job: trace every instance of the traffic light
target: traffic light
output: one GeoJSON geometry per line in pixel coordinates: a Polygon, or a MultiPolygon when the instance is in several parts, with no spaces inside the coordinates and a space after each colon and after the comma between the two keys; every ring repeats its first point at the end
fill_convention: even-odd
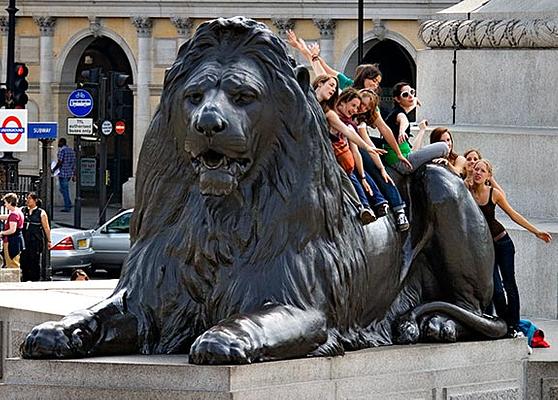
{"type": "Polygon", "coordinates": [[[5,107],[7,104],[6,98],[7,90],[6,88],[0,88],[0,108],[5,107]]]}
{"type": "Polygon", "coordinates": [[[109,118],[114,121],[119,120],[123,120],[127,122],[130,122],[132,118],[132,91],[128,88],[129,75],[119,72],[112,71],[110,74],[110,82],[107,113],[109,118]]]}
{"type": "Polygon", "coordinates": [[[14,63],[14,81],[12,93],[13,104],[13,108],[18,109],[24,109],[28,101],[28,97],[26,93],[29,86],[29,84],[26,78],[27,78],[29,71],[25,64],[26,63],[14,63]]]}
{"type": "Polygon", "coordinates": [[[81,71],[80,76],[78,83],[78,88],[83,89],[90,93],[93,99],[93,108],[91,112],[87,117],[93,118],[94,121],[97,121],[98,117],[98,107],[100,99],[99,97],[100,87],[100,80],[102,76],[102,69],[99,67],[81,71]]]}

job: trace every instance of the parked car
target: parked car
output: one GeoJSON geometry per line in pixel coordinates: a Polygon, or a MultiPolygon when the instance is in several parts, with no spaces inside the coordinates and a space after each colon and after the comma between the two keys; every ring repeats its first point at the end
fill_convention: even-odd
{"type": "Polygon", "coordinates": [[[91,245],[92,232],[83,230],[54,226],[51,230],[51,240],[52,244],[50,256],[51,256],[51,268],[53,273],[64,271],[70,272],[75,269],[79,268],[84,269],[88,269],[92,265],[94,252],[91,245]]]}
{"type": "Polygon", "coordinates": [[[134,209],[128,209],[120,212],[96,229],[91,232],[91,246],[94,252],[91,270],[99,269],[103,269],[115,276],[119,276],[121,268],[130,250],[130,220],[134,209]]]}

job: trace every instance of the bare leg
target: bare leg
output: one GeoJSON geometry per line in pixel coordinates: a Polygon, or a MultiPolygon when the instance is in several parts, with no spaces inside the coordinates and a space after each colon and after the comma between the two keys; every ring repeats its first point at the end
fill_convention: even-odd
{"type": "Polygon", "coordinates": [[[325,318],[321,312],[314,310],[305,311],[291,306],[270,305],[257,313],[245,315],[239,315],[226,320],[211,328],[197,338],[190,350],[190,362],[197,364],[219,364],[230,363],[243,364],[252,362],[306,356],[326,341],[327,337],[325,318]]]}

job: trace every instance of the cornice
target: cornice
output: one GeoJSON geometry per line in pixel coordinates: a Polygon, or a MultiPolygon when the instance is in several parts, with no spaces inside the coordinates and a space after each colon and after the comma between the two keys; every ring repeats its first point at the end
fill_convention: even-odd
{"type": "MultiPolygon", "coordinates": [[[[316,18],[357,19],[356,3],[342,0],[266,0],[254,1],[196,0],[187,2],[179,1],[150,0],[136,1],[124,0],[114,1],[102,0],[77,2],[73,0],[26,0],[17,5],[20,9],[18,16],[24,17],[36,15],[48,11],[49,15],[60,17],[88,17],[92,15],[99,17],[130,17],[130,10],[141,10],[143,15],[153,18],[168,18],[178,15],[187,15],[191,18],[208,19],[220,16],[227,17],[241,15],[253,18],[285,18],[312,19],[316,18]]],[[[410,0],[388,1],[379,1],[367,0],[365,4],[365,18],[400,19],[412,19],[423,18],[457,3],[459,1],[439,0],[430,0],[414,1],[410,0]]]]}
{"type": "Polygon", "coordinates": [[[428,47],[435,48],[558,48],[558,18],[516,18],[514,19],[485,19],[463,20],[427,20],[420,25],[419,37],[428,47]]]}

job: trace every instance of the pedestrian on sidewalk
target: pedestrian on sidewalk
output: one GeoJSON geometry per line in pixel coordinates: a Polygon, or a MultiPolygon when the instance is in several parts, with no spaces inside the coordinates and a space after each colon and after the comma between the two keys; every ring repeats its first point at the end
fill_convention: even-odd
{"type": "Polygon", "coordinates": [[[0,233],[3,243],[3,249],[5,268],[20,268],[20,253],[25,247],[22,231],[24,223],[24,216],[20,209],[17,207],[18,197],[15,193],[7,193],[2,199],[5,207],[9,212],[8,214],[0,215],[0,220],[6,221],[4,228],[0,233]]]}
{"type": "Polygon", "coordinates": [[[23,233],[25,244],[25,249],[21,252],[20,265],[22,274],[21,279],[22,282],[29,281],[40,281],[41,260],[45,247],[45,240],[49,249],[51,245],[50,227],[46,211],[41,208],[41,202],[36,193],[28,193],[26,201],[26,206],[22,208],[22,212],[25,218],[23,233]]]}
{"type": "Polygon", "coordinates": [[[70,194],[69,184],[70,180],[75,181],[76,156],[74,150],[67,146],[67,142],[65,138],[60,138],[58,141],[58,146],[59,148],[57,156],[57,163],[52,170],[52,174],[59,170],[59,189],[64,201],[64,207],[60,212],[69,212],[72,206],[70,194]]]}

